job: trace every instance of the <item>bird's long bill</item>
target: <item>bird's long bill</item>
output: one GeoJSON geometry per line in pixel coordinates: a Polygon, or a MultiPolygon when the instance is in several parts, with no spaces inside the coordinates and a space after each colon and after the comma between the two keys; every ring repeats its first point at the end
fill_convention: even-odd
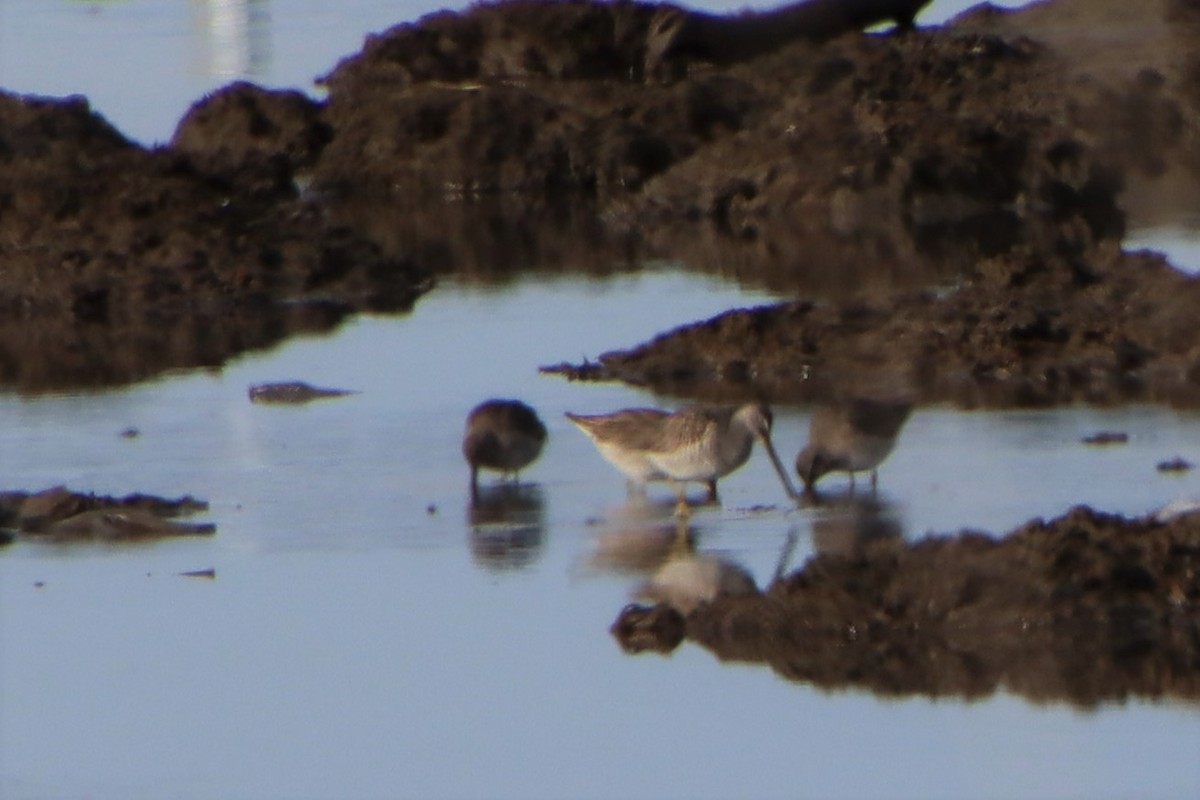
{"type": "Polygon", "coordinates": [[[769,437],[764,435],[761,439],[765,449],[784,487],[789,499],[798,499],[798,495],[791,483],[787,473],[778,456],[769,437]]]}

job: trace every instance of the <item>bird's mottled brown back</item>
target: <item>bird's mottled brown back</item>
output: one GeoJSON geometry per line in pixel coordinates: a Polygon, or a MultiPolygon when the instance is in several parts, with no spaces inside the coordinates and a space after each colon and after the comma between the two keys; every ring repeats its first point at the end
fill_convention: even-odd
{"type": "Polygon", "coordinates": [[[858,398],[848,402],[846,411],[850,424],[854,430],[864,435],[888,438],[895,437],[908,419],[912,409],[912,404],[904,401],[887,401],[864,398],[858,398]]]}
{"type": "Polygon", "coordinates": [[[489,400],[474,408],[468,418],[462,446],[463,455],[470,464],[501,470],[516,470],[528,464],[538,455],[547,437],[547,431],[534,410],[522,402],[513,400],[489,400]]]}
{"type": "Polygon", "coordinates": [[[669,416],[662,410],[647,408],[623,409],[606,415],[581,415],[566,413],[567,417],[597,442],[618,445],[624,449],[636,451],[652,451],[658,449],[662,437],[663,419],[669,416]]]}
{"type": "Polygon", "coordinates": [[[681,409],[671,416],[661,428],[659,437],[653,449],[657,452],[664,452],[676,449],[683,443],[702,441],[711,436],[719,429],[729,424],[729,420],[736,409],[730,407],[722,407],[695,405],[681,409]]]}

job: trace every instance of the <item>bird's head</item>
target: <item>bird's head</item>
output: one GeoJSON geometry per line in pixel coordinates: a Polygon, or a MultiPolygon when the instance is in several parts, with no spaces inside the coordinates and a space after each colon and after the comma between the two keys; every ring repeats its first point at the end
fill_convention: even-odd
{"type": "Polygon", "coordinates": [[[832,462],[820,448],[808,445],[798,453],[796,461],[796,471],[804,484],[806,492],[811,492],[819,479],[833,468],[832,462]]]}
{"type": "Polygon", "coordinates": [[[748,403],[738,408],[735,415],[742,425],[759,439],[765,442],[769,441],[773,422],[773,416],[769,407],[761,403],[748,403]]]}

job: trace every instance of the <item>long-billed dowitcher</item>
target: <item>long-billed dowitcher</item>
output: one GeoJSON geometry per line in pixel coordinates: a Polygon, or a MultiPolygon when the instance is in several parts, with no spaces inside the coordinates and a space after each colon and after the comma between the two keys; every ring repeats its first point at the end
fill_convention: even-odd
{"type": "MultiPolygon", "coordinates": [[[[602,456],[626,476],[630,490],[643,490],[646,482],[667,480],[667,476],[651,462],[645,451],[653,446],[654,438],[653,431],[669,416],[668,412],[650,408],[631,408],[605,415],[588,416],[569,413],[565,415],[590,438],[602,456]]],[[[716,500],[716,481],[709,481],[710,502],[716,500]]]]}
{"type": "Polygon", "coordinates": [[[881,400],[858,397],[833,403],[820,405],[814,408],[810,423],[809,443],[797,455],[796,469],[807,491],[811,492],[817,481],[828,472],[843,471],[849,473],[853,489],[855,472],[870,470],[872,489],[877,487],[877,468],[893,450],[901,429],[911,413],[912,404],[903,400],[881,400]]]}
{"type": "Polygon", "coordinates": [[[567,417],[591,439],[601,454],[630,479],[637,482],[666,479],[676,485],[679,502],[678,511],[682,515],[689,513],[685,493],[686,482],[703,482],[708,485],[711,499],[716,500],[716,481],[743,465],[749,457],[756,437],[762,442],[789,497],[794,497],[795,493],[770,440],[772,414],[765,405],[752,403],[737,407],[689,406],[670,414],[652,409],[627,409],[603,415],[587,416],[568,413],[567,417]]]}
{"type": "Polygon", "coordinates": [[[471,469],[471,490],[473,499],[478,496],[478,472],[482,467],[514,476],[538,457],[547,438],[546,428],[532,407],[517,400],[490,399],[476,406],[468,416],[462,443],[462,452],[471,469]]]}

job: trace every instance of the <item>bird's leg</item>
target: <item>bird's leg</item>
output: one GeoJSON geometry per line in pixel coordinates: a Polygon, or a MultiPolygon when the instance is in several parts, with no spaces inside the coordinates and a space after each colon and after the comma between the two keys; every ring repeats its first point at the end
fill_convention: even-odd
{"type": "Polygon", "coordinates": [[[676,527],[675,536],[671,548],[671,553],[673,557],[683,557],[691,553],[691,548],[688,536],[688,520],[684,517],[679,517],[676,521],[676,527]]]}
{"type": "Polygon", "coordinates": [[[877,473],[877,469],[872,469],[871,474],[871,485],[872,493],[876,493],[877,489],[877,482],[878,478],[877,473]]]}
{"type": "Polygon", "coordinates": [[[850,486],[849,490],[851,495],[853,495],[855,491],[855,475],[854,471],[849,471],[850,481],[850,486]]]}
{"type": "Polygon", "coordinates": [[[711,504],[719,504],[719,498],[717,490],[717,483],[716,479],[707,480],[708,493],[707,498],[707,502],[711,504]]]}
{"type": "Polygon", "coordinates": [[[690,509],[686,497],[686,483],[672,480],[672,482],[676,490],[678,500],[675,511],[675,515],[682,520],[687,520],[690,516],[690,509]]]}

